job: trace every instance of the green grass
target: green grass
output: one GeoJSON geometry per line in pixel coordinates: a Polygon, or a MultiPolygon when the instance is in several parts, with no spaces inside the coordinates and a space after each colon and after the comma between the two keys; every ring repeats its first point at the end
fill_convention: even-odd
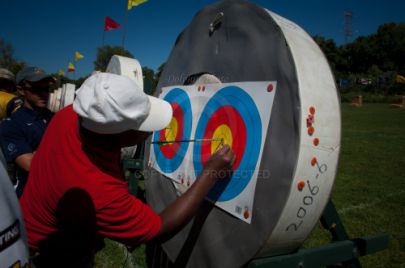
{"type": "MultiPolygon", "coordinates": [[[[350,237],[354,238],[382,233],[388,234],[390,239],[389,248],[381,252],[360,258],[363,267],[405,267],[405,109],[391,109],[388,104],[366,104],[360,108],[354,108],[346,104],[342,104],[342,146],[338,173],[332,196],[335,205],[350,237]]],[[[114,242],[107,240],[105,249],[97,254],[95,267],[101,268],[118,267],[145,267],[144,252],[144,247],[140,247],[126,258],[126,249],[114,242]]],[[[303,246],[308,247],[319,246],[329,242],[329,234],[318,225],[303,246]]]]}
{"type": "MultiPolygon", "coordinates": [[[[362,267],[405,267],[405,119],[405,110],[390,108],[388,104],[366,104],[360,108],[354,108],[346,104],[342,104],[342,146],[338,173],[332,195],[332,199],[351,238],[383,233],[389,234],[390,243],[387,250],[361,258],[362,267]]],[[[329,236],[319,225],[305,244],[305,247],[318,246],[328,242],[329,236]]]]}
{"type": "Polygon", "coordinates": [[[132,253],[127,251],[126,247],[116,242],[106,239],[105,241],[106,245],[104,249],[97,253],[95,260],[94,268],[127,268],[142,267],[146,267],[145,252],[145,246],[143,245],[135,249],[132,253]]]}

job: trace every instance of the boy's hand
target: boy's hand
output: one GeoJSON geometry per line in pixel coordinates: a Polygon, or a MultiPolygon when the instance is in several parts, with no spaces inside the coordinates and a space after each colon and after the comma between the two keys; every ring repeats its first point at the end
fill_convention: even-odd
{"type": "Polygon", "coordinates": [[[231,148],[227,145],[223,145],[222,147],[209,158],[205,164],[203,172],[204,175],[210,175],[214,180],[230,178],[232,176],[233,168],[236,158],[234,153],[231,148]]]}

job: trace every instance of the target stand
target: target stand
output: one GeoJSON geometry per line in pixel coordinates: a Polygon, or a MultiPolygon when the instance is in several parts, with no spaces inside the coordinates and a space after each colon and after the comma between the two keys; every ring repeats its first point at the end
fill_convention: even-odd
{"type": "Polygon", "coordinates": [[[291,267],[298,268],[311,267],[315,268],[320,267],[335,267],[335,265],[341,263],[342,267],[351,268],[356,268],[361,267],[358,257],[364,256],[387,249],[389,240],[388,235],[383,234],[352,239],[350,239],[333,203],[330,199],[327,205],[320,220],[322,225],[331,235],[331,243],[316,248],[300,249],[294,253],[277,256],[257,258],[252,260],[246,266],[250,268],[287,268],[291,267]]]}
{"type": "MultiPolygon", "coordinates": [[[[151,267],[170,261],[177,267],[273,267],[274,263],[280,263],[284,267],[314,267],[348,261],[386,247],[387,236],[349,240],[333,207],[329,202],[337,171],[341,140],[341,124],[340,101],[334,78],[327,60],[313,39],[298,25],[270,11],[243,0],[217,2],[201,10],[179,36],[161,74],[155,95],[171,103],[174,117],[168,128],[154,134],[145,151],[145,185],[147,203],[158,213],[178,198],[179,184],[189,188],[189,179],[197,178],[204,162],[217,146],[214,142],[203,144],[176,143],[160,146],[154,142],[184,140],[208,140],[221,139],[231,146],[238,158],[237,171],[253,171],[254,175],[238,172],[243,179],[230,184],[220,195],[214,191],[209,193],[210,202],[204,202],[194,219],[176,235],[162,245],[162,259],[152,252],[154,262],[151,267]],[[316,249],[301,249],[302,245],[321,218],[332,234],[334,243],[316,249]],[[208,73],[218,78],[223,86],[205,85],[189,86],[188,80],[200,73],[208,73]],[[256,83],[256,90],[250,85],[244,83],[256,83]],[[235,194],[239,203],[234,202],[235,194]]],[[[352,261],[352,265],[359,265],[357,261],[352,261]]]]}
{"type": "MultiPolygon", "coordinates": [[[[358,257],[369,255],[385,249],[388,247],[389,238],[386,234],[350,239],[333,203],[330,199],[327,205],[320,220],[321,224],[331,234],[331,243],[314,248],[302,248],[293,253],[267,257],[256,258],[247,263],[244,267],[253,268],[305,268],[336,267],[337,263],[342,265],[337,267],[353,268],[357,268],[361,267],[358,257]]],[[[171,262],[159,244],[149,244],[147,248],[147,262],[149,268],[180,268],[186,265],[187,260],[178,259],[175,263],[171,262]]]]}

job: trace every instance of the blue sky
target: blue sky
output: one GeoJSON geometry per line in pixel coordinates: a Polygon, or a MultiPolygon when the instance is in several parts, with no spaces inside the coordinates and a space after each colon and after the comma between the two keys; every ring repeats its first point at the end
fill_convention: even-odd
{"type": "MultiPolygon", "coordinates": [[[[0,36],[14,47],[14,56],[18,59],[43,68],[48,72],[56,72],[60,69],[66,69],[69,61],[73,61],[73,56],[76,49],[86,57],[76,63],[76,78],[86,75],[92,72],[97,49],[101,45],[104,21],[105,16],[109,16],[122,25],[124,21],[127,0],[100,0],[96,1],[80,0],[59,1],[55,0],[0,0],[1,6],[0,26],[1,24],[0,36]]],[[[311,35],[318,35],[335,40],[337,44],[344,44],[344,23],[343,12],[350,9],[353,13],[352,26],[354,34],[352,39],[362,35],[367,35],[375,32],[381,23],[392,22],[405,22],[405,1],[401,0],[322,0],[257,0],[251,1],[297,23],[311,35]]],[[[173,0],[169,1],[159,0],[149,0],[148,2],[132,9],[128,14],[127,30],[125,47],[145,66],[155,69],[168,58],[177,36],[191,21],[195,13],[205,6],[218,1],[206,0],[173,0]]],[[[105,44],[114,45],[121,45],[123,28],[105,33],[105,44]]]]}

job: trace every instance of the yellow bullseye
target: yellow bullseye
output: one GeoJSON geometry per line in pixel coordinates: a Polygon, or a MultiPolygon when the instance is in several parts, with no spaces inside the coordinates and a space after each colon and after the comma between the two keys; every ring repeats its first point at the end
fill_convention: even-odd
{"type": "Polygon", "coordinates": [[[212,141],[211,144],[211,154],[213,154],[220,148],[221,144],[226,144],[230,146],[232,149],[233,139],[231,130],[227,125],[223,124],[216,128],[212,138],[217,140],[212,141]]]}
{"type": "Polygon", "coordinates": [[[176,139],[178,128],[178,123],[175,117],[173,117],[169,124],[166,128],[165,135],[165,139],[168,141],[172,141],[176,139]]]}

